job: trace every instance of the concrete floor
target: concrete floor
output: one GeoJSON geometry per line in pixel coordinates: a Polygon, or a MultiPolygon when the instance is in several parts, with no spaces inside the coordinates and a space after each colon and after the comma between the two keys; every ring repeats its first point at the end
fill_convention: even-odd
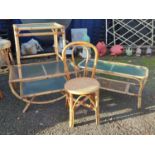
{"type": "Polygon", "coordinates": [[[46,105],[32,105],[28,111],[24,114],[21,112],[24,107],[24,103],[16,98],[10,91],[9,87],[7,83],[8,79],[7,75],[0,76],[0,87],[5,94],[5,98],[0,101],[0,135],[26,135],[39,134],[50,135],[67,135],[71,134],[86,135],[115,135],[126,134],[133,135],[142,134],[140,135],[149,134],[155,134],[155,94],[154,96],[155,88],[155,65],[153,66],[148,66],[150,70],[150,76],[143,93],[143,99],[142,110],[138,111],[136,106],[137,100],[135,97],[113,93],[105,91],[100,91],[100,125],[96,126],[95,121],[95,117],[94,113],[86,109],[81,108],[76,111],[75,118],[75,128],[70,129],[68,125],[68,111],[65,106],[65,101],[63,100],[54,104],[46,105]]]}

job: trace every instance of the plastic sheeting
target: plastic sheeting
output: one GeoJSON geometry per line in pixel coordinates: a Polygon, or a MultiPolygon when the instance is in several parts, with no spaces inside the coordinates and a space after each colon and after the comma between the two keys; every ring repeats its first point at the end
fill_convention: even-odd
{"type": "MultiPolygon", "coordinates": [[[[70,42],[71,40],[71,29],[74,28],[87,28],[89,37],[90,37],[91,41],[91,43],[95,44],[95,46],[98,41],[105,41],[105,36],[106,31],[105,20],[103,19],[72,19],[70,24],[66,30],[66,37],[70,42]]],[[[18,19],[13,19],[11,20],[0,20],[0,29],[2,29],[7,26],[9,39],[12,41],[12,46],[14,52],[14,37],[13,33],[12,24],[21,24],[22,22],[22,20],[18,19]]],[[[21,38],[21,43],[26,42],[30,40],[32,38],[36,39],[35,37],[24,37],[26,38],[21,38]]],[[[47,43],[37,38],[41,45],[43,46],[45,46],[43,45],[47,43]]],[[[62,19],[63,21],[66,19],[62,19]]],[[[45,19],[42,19],[43,20],[45,21],[45,19]]],[[[35,18],[34,21],[35,23],[35,18]]],[[[40,20],[41,22],[41,18],[40,20]]]]}

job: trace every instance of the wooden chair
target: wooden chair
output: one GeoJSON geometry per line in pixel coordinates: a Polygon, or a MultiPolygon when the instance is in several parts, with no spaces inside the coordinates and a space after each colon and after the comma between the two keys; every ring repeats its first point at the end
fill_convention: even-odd
{"type": "Polygon", "coordinates": [[[62,54],[64,65],[65,68],[64,69],[66,73],[67,79],[68,80],[65,84],[66,98],[66,102],[69,107],[69,125],[70,127],[74,127],[74,118],[75,108],[82,106],[86,107],[96,112],[96,124],[100,123],[99,122],[99,89],[100,85],[98,81],[94,78],[95,74],[96,67],[98,58],[98,53],[96,47],[89,43],[85,42],[72,42],[64,47],[62,54]],[[85,48],[85,49],[87,52],[87,57],[85,60],[85,67],[82,69],[77,66],[76,63],[74,55],[75,50],[78,46],[79,47],[85,48]],[[71,61],[75,71],[74,75],[69,72],[69,67],[67,63],[66,52],[66,51],[68,48],[72,48],[72,56],[71,61]],[[88,60],[89,62],[89,57],[88,57],[90,49],[93,51],[95,56],[94,61],[93,68],[90,70],[88,70],[87,66],[88,60]]]}

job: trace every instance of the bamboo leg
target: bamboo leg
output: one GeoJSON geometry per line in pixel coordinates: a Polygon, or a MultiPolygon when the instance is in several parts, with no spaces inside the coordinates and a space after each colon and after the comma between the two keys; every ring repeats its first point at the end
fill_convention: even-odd
{"type": "Polygon", "coordinates": [[[140,83],[138,95],[138,101],[137,108],[140,109],[141,109],[142,101],[142,97],[143,85],[143,81],[140,81],[140,83]]]}
{"type": "Polygon", "coordinates": [[[96,125],[98,125],[100,121],[100,117],[99,114],[100,116],[99,112],[100,114],[99,109],[99,90],[98,90],[95,95],[95,101],[96,105],[95,103],[96,108],[95,109],[96,121],[96,125]]]}
{"type": "Polygon", "coordinates": [[[31,104],[31,102],[27,103],[24,109],[23,108],[23,113],[25,113],[31,104]]]}
{"type": "MultiPolygon", "coordinates": [[[[20,33],[16,25],[13,25],[14,31],[15,44],[16,48],[16,54],[17,64],[19,65],[18,70],[19,78],[22,79],[22,73],[21,60],[21,56],[20,47],[19,38],[18,34],[20,33]]],[[[20,95],[23,95],[23,84],[24,83],[20,82],[20,95]]]]}
{"type": "Polygon", "coordinates": [[[73,128],[74,126],[74,114],[73,101],[73,95],[71,94],[69,94],[69,127],[73,128]]]}
{"type": "Polygon", "coordinates": [[[24,113],[27,111],[31,104],[34,98],[34,96],[26,105],[23,110],[23,114],[24,113]]]}

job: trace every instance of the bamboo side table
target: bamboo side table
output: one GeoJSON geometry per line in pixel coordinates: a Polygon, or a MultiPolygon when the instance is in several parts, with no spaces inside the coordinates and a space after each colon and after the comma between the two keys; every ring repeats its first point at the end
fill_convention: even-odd
{"type": "Polygon", "coordinates": [[[81,105],[90,109],[94,111],[95,111],[96,117],[96,123],[98,126],[99,122],[99,90],[100,86],[99,82],[95,79],[86,77],[78,77],[80,78],[75,78],[68,81],[66,83],[64,87],[67,94],[67,99],[66,97],[67,104],[69,107],[69,125],[71,128],[74,127],[74,116],[75,108],[81,105]],[[87,103],[85,102],[89,100],[89,103],[87,103]],[[76,95],[76,99],[75,97],[76,95]]]}

